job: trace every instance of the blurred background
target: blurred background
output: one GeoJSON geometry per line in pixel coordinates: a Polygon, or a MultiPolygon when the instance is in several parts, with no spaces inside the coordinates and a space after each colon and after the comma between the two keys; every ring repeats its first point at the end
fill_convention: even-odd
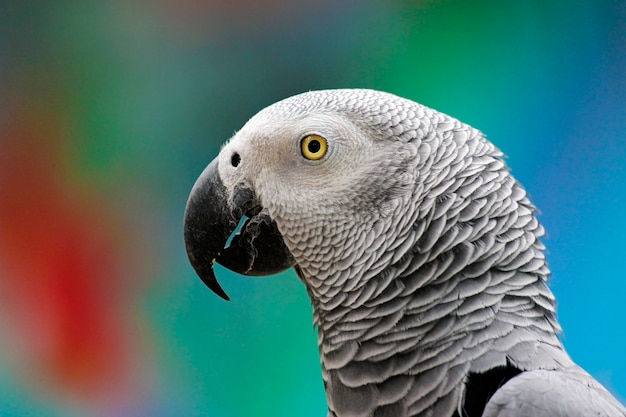
{"type": "Polygon", "coordinates": [[[86,2],[0,1],[0,416],[324,416],[326,409],[310,306],[304,289],[292,272],[266,279],[247,279],[219,269],[220,281],[233,300],[225,303],[205,288],[187,263],[182,240],[182,215],[193,182],[226,139],[258,110],[284,97],[312,89],[362,86],[389,91],[446,112],[480,129],[506,153],[514,174],[529,191],[548,233],[546,240],[566,346],[572,357],[623,400],[626,396],[626,313],[624,307],[626,280],[626,11],[625,1],[412,1],[390,0],[330,1],[114,0],[86,2]]]}

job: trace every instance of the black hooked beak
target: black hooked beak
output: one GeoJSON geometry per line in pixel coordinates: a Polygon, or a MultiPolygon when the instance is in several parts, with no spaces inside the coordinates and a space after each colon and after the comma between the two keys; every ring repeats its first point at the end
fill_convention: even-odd
{"type": "Polygon", "coordinates": [[[210,289],[225,300],[230,300],[216,279],[213,267],[216,262],[237,273],[251,276],[272,275],[294,266],[295,262],[291,254],[285,245],[274,221],[262,210],[252,189],[243,185],[236,186],[231,196],[223,184],[219,175],[217,158],[207,166],[194,185],[187,202],[184,218],[184,237],[186,249],[191,265],[202,280],[210,289]],[[244,215],[248,217],[238,234],[234,236],[229,246],[225,247],[229,237],[233,232],[244,215]]]}

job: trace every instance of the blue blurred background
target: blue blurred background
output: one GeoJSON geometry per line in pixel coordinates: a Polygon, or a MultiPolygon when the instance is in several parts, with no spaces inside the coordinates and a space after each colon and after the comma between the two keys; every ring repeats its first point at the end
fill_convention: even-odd
{"type": "Polygon", "coordinates": [[[185,260],[181,226],[184,206],[193,182],[224,141],[259,109],[281,98],[314,88],[365,87],[389,91],[444,111],[482,130],[507,154],[514,173],[529,191],[548,233],[546,242],[566,345],[572,357],[623,400],[626,396],[625,322],[626,258],[626,11],[625,1],[408,1],[392,0],[330,1],[118,0],[94,2],[0,1],[0,415],[9,416],[325,416],[325,402],[309,301],[292,271],[273,278],[247,279],[218,270],[222,284],[233,299],[229,304],[207,291],[185,260]]]}

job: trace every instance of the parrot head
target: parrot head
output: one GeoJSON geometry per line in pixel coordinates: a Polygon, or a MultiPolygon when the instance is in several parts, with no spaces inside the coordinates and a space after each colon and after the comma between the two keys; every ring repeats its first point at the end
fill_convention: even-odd
{"type": "Polygon", "coordinates": [[[240,274],[255,276],[273,274],[297,265],[302,277],[315,298],[328,300],[340,292],[360,287],[392,261],[396,261],[413,246],[404,240],[420,215],[424,215],[439,196],[436,191],[447,183],[454,181],[453,175],[468,167],[466,155],[472,153],[482,158],[481,166],[498,160],[499,152],[476,130],[434,110],[391,94],[370,90],[322,90],[297,95],[269,106],[250,119],[232,138],[198,178],[188,199],[184,220],[184,235],[189,261],[206,285],[224,299],[229,299],[216,280],[213,268],[214,261],[240,274]],[[229,239],[241,221],[241,230],[229,239]],[[358,275],[360,280],[349,280],[358,275]]]}

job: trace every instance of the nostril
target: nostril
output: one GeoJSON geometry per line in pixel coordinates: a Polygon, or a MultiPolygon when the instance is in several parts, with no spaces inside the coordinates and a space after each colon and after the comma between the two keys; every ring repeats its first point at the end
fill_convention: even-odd
{"type": "Polygon", "coordinates": [[[239,154],[235,152],[232,156],[231,159],[231,164],[233,167],[237,167],[240,163],[241,162],[241,158],[239,154]]]}

